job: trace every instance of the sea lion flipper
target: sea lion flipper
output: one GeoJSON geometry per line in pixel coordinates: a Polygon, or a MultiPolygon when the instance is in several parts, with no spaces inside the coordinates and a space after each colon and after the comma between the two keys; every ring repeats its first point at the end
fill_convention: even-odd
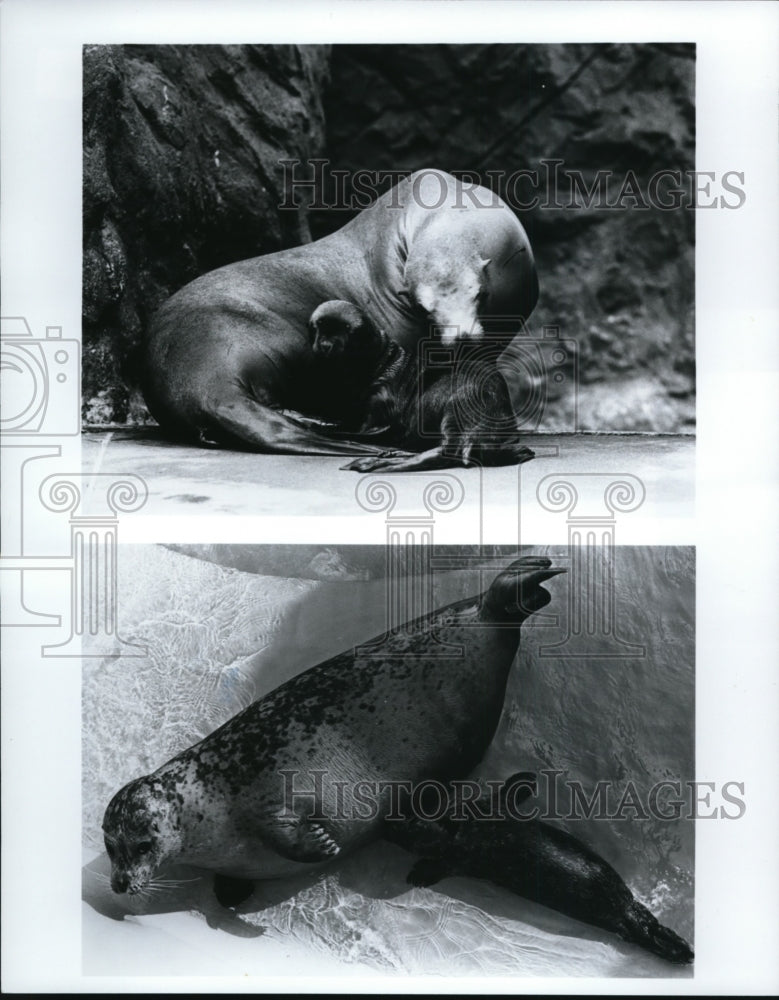
{"type": "Polygon", "coordinates": [[[339,428],[339,423],[312,416],[307,415],[295,410],[284,408],[278,408],[277,412],[287,419],[301,427],[309,429],[312,428],[319,430],[329,430],[339,428]]]}
{"type": "Polygon", "coordinates": [[[400,451],[386,451],[381,454],[368,456],[364,458],[355,459],[346,465],[340,467],[341,469],[365,473],[378,471],[389,473],[432,470],[451,467],[456,464],[451,457],[444,455],[440,447],[436,447],[416,454],[410,454],[400,451]]]}
{"type": "Polygon", "coordinates": [[[265,825],[265,837],[279,854],[291,860],[310,863],[322,862],[334,857],[340,852],[340,846],[331,835],[322,823],[296,814],[283,813],[273,817],[265,825]]]}
{"type": "Polygon", "coordinates": [[[501,801],[504,805],[510,793],[514,805],[520,805],[532,796],[537,795],[537,776],[535,772],[521,771],[508,777],[505,781],[501,790],[501,801]]]}
{"type": "Polygon", "coordinates": [[[416,862],[407,876],[406,882],[416,887],[424,887],[432,885],[451,874],[449,867],[446,862],[441,859],[431,858],[422,858],[416,862]]]}

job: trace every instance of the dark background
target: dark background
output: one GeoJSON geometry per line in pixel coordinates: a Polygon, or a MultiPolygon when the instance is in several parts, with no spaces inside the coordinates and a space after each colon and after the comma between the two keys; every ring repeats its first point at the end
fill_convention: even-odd
{"type": "MultiPolygon", "coordinates": [[[[291,246],[339,228],[353,212],[285,210],[282,159],[328,157],[332,169],[477,171],[488,185],[487,171],[538,169],[542,160],[559,159],[591,181],[599,170],[613,170],[616,192],[630,169],[643,189],[659,169],[690,170],[694,167],[694,46],[690,45],[493,45],[221,46],[86,46],[84,52],[84,138],[83,408],[86,425],[137,424],[150,420],[136,388],[139,370],[138,347],[153,311],[187,281],[222,264],[291,246]]],[[[565,387],[572,387],[576,370],[579,430],[690,431],[694,425],[694,215],[690,208],[541,208],[517,212],[531,239],[539,268],[542,295],[530,322],[533,337],[552,325],[578,349],[568,355],[565,387]]],[[[572,395],[563,395],[548,403],[540,429],[573,429],[572,395]]]]}

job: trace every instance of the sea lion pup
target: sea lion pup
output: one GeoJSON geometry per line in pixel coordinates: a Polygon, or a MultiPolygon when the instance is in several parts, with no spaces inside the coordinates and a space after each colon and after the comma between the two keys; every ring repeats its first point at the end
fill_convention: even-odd
{"type": "Polygon", "coordinates": [[[323,303],[312,313],[308,326],[312,350],[319,360],[321,377],[327,380],[334,398],[341,401],[335,420],[345,432],[360,435],[379,435],[397,427],[400,413],[397,395],[393,390],[393,384],[407,365],[407,357],[403,349],[374,324],[366,314],[352,303],[340,300],[330,300],[323,303]]]}
{"type": "Polygon", "coordinates": [[[320,305],[308,321],[313,353],[321,359],[320,376],[342,403],[335,423],[313,420],[295,412],[287,415],[306,426],[327,429],[334,438],[343,434],[355,440],[383,438],[414,454],[397,455],[397,461],[386,455],[355,460],[343,468],[361,472],[379,470],[392,472],[448,468],[455,462],[468,466],[477,461],[490,465],[517,464],[535,456],[529,448],[520,448],[516,421],[506,416],[512,412],[505,381],[499,370],[468,359],[482,348],[459,345],[457,362],[439,366],[434,378],[427,371],[423,379],[419,363],[373,324],[368,315],[352,303],[333,299],[320,305]],[[432,427],[441,443],[430,447],[432,427]],[[482,419],[472,419],[481,411],[482,419]]]}
{"type": "Polygon", "coordinates": [[[391,440],[404,450],[396,455],[368,456],[354,459],[342,468],[362,473],[424,471],[449,468],[458,465],[468,468],[475,465],[490,467],[521,464],[535,457],[535,452],[520,443],[521,438],[505,379],[495,364],[485,363],[481,344],[459,343],[455,356],[445,362],[436,362],[435,371],[421,367],[416,358],[397,366],[386,382],[396,416],[391,440]]]}
{"type": "Polygon", "coordinates": [[[446,781],[467,775],[486,752],[501,715],[509,671],[518,648],[521,622],[552,599],[541,583],[562,572],[542,557],[525,557],[503,570],[484,594],[455,603],[378,637],[367,649],[344,652],[300,674],[257,701],[194,746],[183,751],[149,775],[131,781],[114,796],[104,814],[103,831],[111,866],[111,887],[116,893],[141,893],[164,863],[181,862],[239,880],[274,878],[321,865],[381,835],[399,781],[414,784],[427,779],[446,781]]]}
{"type": "Polygon", "coordinates": [[[385,836],[406,849],[424,856],[411,870],[406,881],[416,886],[431,886],[447,876],[462,875],[485,879],[581,921],[605,929],[674,963],[692,962],[693,950],[677,933],[662,925],[633,895],[617,872],[602,858],[573,835],[536,819],[524,818],[518,806],[535,791],[535,774],[520,772],[507,779],[500,791],[499,809],[489,795],[468,803],[470,815],[451,796],[440,822],[416,818],[387,824],[385,836]]]}

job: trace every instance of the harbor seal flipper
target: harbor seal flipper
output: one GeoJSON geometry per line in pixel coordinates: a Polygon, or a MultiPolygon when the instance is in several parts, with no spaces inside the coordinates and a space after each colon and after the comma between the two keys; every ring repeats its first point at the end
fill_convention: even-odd
{"type": "MultiPolygon", "coordinates": [[[[296,862],[315,864],[335,858],[341,849],[322,824],[295,814],[287,817],[274,817],[264,823],[265,841],[282,856],[296,862]]],[[[255,880],[229,876],[217,873],[214,877],[214,894],[221,905],[227,908],[231,908],[251,897],[255,887],[255,880]]]]}
{"type": "Polygon", "coordinates": [[[522,622],[552,599],[542,583],[564,571],[542,556],[519,559],[498,574],[484,593],[462,600],[380,635],[362,649],[346,651],[300,674],[252,704],[195,745],[178,754],[149,775],[134,779],[114,795],[104,812],[103,831],[111,865],[111,887],[116,892],[141,893],[162,865],[176,862],[245,880],[270,879],[314,870],[340,856],[380,836],[392,808],[393,789],[398,782],[411,786],[432,779],[446,781],[466,776],[482,758],[499,724],[510,669],[518,649],[522,622]]]}
{"type": "Polygon", "coordinates": [[[313,863],[323,862],[338,855],[341,849],[336,840],[323,823],[297,812],[288,812],[265,817],[263,825],[264,839],[282,856],[296,862],[313,863]]]}
{"type": "Polygon", "coordinates": [[[239,905],[251,896],[254,889],[254,881],[230,877],[216,873],[214,877],[213,886],[214,895],[220,904],[226,908],[232,908],[239,905]]]}
{"type": "Polygon", "coordinates": [[[516,809],[529,795],[533,786],[526,771],[506,780],[500,796],[500,809],[495,810],[490,795],[476,801],[479,816],[453,819],[452,806],[439,822],[415,818],[386,827],[388,839],[423,856],[411,869],[406,881],[415,886],[429,886],[448,876],[462,875],[485,879],[562,913],[616,934],[623,940],[642,947],[671,962],[686,964],[694,958],[691,947],[679,934],[661,924],[653,914],[635,898],[616,870],[582,841],[563,830],[535,819],[525,818],[516,809]]]}

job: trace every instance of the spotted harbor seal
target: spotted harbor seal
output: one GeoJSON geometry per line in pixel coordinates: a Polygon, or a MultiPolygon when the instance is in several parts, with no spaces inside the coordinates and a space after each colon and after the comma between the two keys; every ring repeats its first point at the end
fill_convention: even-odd
{"type": "Polygon", "coordinates": [[[676,932],[662,925],[633,895],[615,869],[579,839],[547,823],[522,816],[517,807],[535,791],[535,775],[522,771],[505,780],[497,810],[491,794],[473,802],[473,813],[454,815],[458,807],[451,798],[441,819],[434,821],[412,816],[402,823],[388,823],[385,836],[406,849],[425,856],[413,866],[407,881],[416,886],[430,886],[449,876],[462,875],[485,879],[581,921],[604,929],[671,962],[687,963],[693,960],[693,950],[676,932]],[[509,795],[513,800],[507,809],[509,795]]]}
{"type": "MultiPolygon", "coordinates": [[[[152,321],[146,343],[144,395],[153,417],[171,433],[207,443],[287,454],[370,456],[402,472],[404,457],[369,442],[329,437],[324,427],[311,426],[311,419],[332,420],[340,402],[324,378],[307,333],[308,320],[323,302],[338,300],[352,304],[414,359],[419,342],[435,328],[443,344],[466,339],[478,340],[491,331],[489,317],[501,317],[508,344],[536,305],[538,284],[532,251],[525,231],[509,207],[487,188],[461,182],[439,170],[422,170],[407,177],[336,232],[313,243],[221,267],[192,281],[164,303],[152,321]],[[296,412],[310,419],[295,420],[296,412]]],[[[513,451],[515,463],[533,456],[517,441],[505,441],[500,457],[505,464],[513,451]]],[[[514,416],[506,389],[499,396],[507,420],[514,416]]],[[[448,464],[463,464],[455,448],[447,456],[448,464]]],[[[483,413],[472,417],[476,440],[483,413]]],[[[484,463],[498,457],[491,451],[484,463]]]]}
{"type": "Polygon", "coordinates": [[[131,781],[114,796],[104,813],[103,832],[111,866],[111,886],[116,893],[142,891],[163,864],[176,862],[200,867],[234,879],[266,879],[300,872],[305,866],[321,865],[379,835],[394,806],[393,791],[398,782],[443,781],[465,776],[480,760],[489,745],[501,715],[509,671],[518,648],[521,622],[552,599],[541,583],[561,572],[545,558],[525,557],[501,572],[483,595],[461,601],[385,634],[368,647],[370,656],[348,651],[309,669],[249,706],[207,737],[149,774],[131,781]]]}

